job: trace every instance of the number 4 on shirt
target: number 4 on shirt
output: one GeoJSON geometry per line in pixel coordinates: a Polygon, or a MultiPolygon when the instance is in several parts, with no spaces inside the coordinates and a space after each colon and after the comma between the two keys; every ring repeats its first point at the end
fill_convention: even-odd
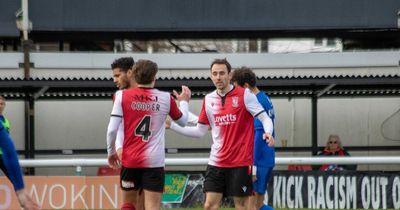
{"type": "Polygon", "coordinates": [[[142,137],[142,141],[146,141],[145,142],[149,141],[149,138],[151,135],[152,134],[150,130],[151,120],[151,116],[149,115],[145,115],[142,119],[138,125],[135,130],[135,134],[136,136],[140,136],[142,137]]]}

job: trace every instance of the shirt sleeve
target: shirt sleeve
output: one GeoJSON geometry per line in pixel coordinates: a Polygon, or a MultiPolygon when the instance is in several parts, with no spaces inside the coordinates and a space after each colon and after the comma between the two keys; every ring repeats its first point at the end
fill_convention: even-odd
{"type": "Polygon", "coordinates": [[[209,120],[207,116],[205,104],[206,97],[205,99],[204,97],[203,101],[202,106],[198,119],[198,123],[205,124],[205,125],[209,125],[209,120]]]}
{"type": "Polygon", "coordinates": [[[258,118],[261,122],[263,126],[265,132],[268,133],[272,134],[273,132],[273,124],[271,119],[266,113],[264,109],[260,103],[258,102],[257,98],[254,94],[250,92],[250,90],[246,88],[244,94],[244,101],[247,111],[249,111],[253,116],[258,118]]]}
{"type": "Polygon", "coordinates": [[[7,129],[2,128],[0,132],[0,147],[3,153],[1,156],[0,161],[2,161],[2,165],[5,167],[0,167],[5,171],[3,171],[8,178],[11,182],[13,186],[15,191],[16,191],[20,190],[24,188],[24,183],[22,174],[16,150],[11,138],[6,130],[7,129]]]}
{"type": "Polygon", "coordinates": [[[273,123],[271,119],[266,113],[267,112],[263,112],[258,115],[257,116],[257,117],[261,122],[263,126],[264,130],[264,132],[271,134],[273,134],[273,123]]]}
{"type": "Polygon", "coordinates": [[[117,134],[118,129],[121,123],[123,115],[122,108],[122,91],[118,91],[116,94],[115,101],[113,107],[113,108],[107,130],[107,149],[108,155],[111,155],[116,153],[115,146],[115,142],[117,134]]]}
{"type": "Polygon", "coordinates": [[[258,102],[257,98],[254,94],[250,92],[250,90],[246,88],[244,94],[244,101],[247,111],[249,112],[255,117],[259,114],[265,111],[261,104],[258,102]]]}
{"type": "Polygon", "coordinates": [[[177,123],[182,126],[184,126],[187,124],[188,118],[188,102],[184,101],[180,101],[180,107],[179,109],[173,97],[171,95],[170,100],[170,112],[169,114],[173,120],[177,123]]]}
{"type": "Polygon", "coordinates": [[[209,127],[210,126],[199,123],[198,123],[196,127],[182,127],[173,122],[171,124],[171,130],[172,130],[183,135],[191,137],[199,138],[203,136],[207,133],[209,127]]]}
{"type": "Polygon", "coordinates": [[[115,144],[115,150],[117,150],[123,147],[124,139],[124,128],[123,121],[122,121],[118,128],[115,144]]]}
{"type": "Polygon", "coordinates": [[[198,121],[198,119],[199,117],[193,113],[189,111],[188,121],[188,125],[193,126],[197,125],[198,121]]]}
{"type": "Polygon", "coordinates": [[[120,90],[115,93],[114,103],[113,104],[113,108],[111,114],[111,116],[115,116],[122,117],[123,115],[122,104],[122,100],[123,90],[120,90]]]}
{"type": "Polygon", "coordinates": [[[182,113],[179,109],[173,97],[171,95],[170,100],[170,110],[169,114],[172,119],[175,120],[179,119],[182,115],[182,113]]]}

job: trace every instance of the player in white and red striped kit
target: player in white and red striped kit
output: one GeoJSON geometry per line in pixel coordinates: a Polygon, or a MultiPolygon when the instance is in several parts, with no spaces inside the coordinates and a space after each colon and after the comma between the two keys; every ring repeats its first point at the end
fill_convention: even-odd
{"type": "Polygon", "coordinates": [[[145,209],[159,209],[164,185],[165,147],[165,128],[164,124],[168,114],[178,124],[183,126],[187,123],[188,115],[188,102],[190,98],[190,90],[186,87],[182,85],[182,92],[177,98],[180,102],[180,110],[169,93],[158,90],[154,88],[156,74],[158,70],[156,63],[148,60],[140,60],[134,65],[133,74],[137,83],[137,88],[122,90],[117,92],[107,132],[107,141],[108,159],[110,167],[117,167],[118,163],[118,158],[115,150],[114,143],[119,124],[123,119],[124,127],[124,136],[120,182],[123,191],[124,201],[122,209],[135,209],[131,202],[126,202],[125,198],[132,194],[137,194],[139,190],[144,190],[145,209]]]}
{"type": "Polygon", "coordinates": [[[265,134],[263,136],[271,145],[275,144],[272,135],[273,125],[271,120],[257,100],[256,96],[247,89],[236,87],[230,84],[230,76],[231,66],[226,59],[215,59],[211,65],[211,78],[217,89],[211,93],[207,94],[204,99],[198,122],[197,127],[181,127],[171,123],[171,129],[185,135],[193,137],[200,137],[206,134],[211,126],[213,142],[212,146],[204,184],[204,190],[206,193],[205,209],[218,209],[223,195],[234,196],[235,209],[245,209],[248,205],[248,198],[252,193],[252,186],[251,167],[253,163],[254,129],[253,117],[257,117],[262,122],[265,134]]]}

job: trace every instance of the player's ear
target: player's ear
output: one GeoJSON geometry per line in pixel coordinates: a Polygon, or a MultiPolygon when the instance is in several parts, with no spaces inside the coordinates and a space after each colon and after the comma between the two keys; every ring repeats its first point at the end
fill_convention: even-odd
{"type": "Polygon", "coordinates": [[[132,77],[133,74],[133,70],[132,69],[128,69],[127,74],[128,77],[132,77]]]}

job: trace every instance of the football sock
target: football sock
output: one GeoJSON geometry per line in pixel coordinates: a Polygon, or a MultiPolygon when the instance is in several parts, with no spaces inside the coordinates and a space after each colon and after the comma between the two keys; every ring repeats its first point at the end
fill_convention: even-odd
{"type": "Polygon", "coordinates": [[[261,210],[275,210],[273,208],[267,205],[263,205],[260,209],[261,210]]]}
{"type": "Polygon", "coordinates": [[[121,210],[136,210],[135,206],[131,203],[124,203],[121,208],[121,210]]]}

